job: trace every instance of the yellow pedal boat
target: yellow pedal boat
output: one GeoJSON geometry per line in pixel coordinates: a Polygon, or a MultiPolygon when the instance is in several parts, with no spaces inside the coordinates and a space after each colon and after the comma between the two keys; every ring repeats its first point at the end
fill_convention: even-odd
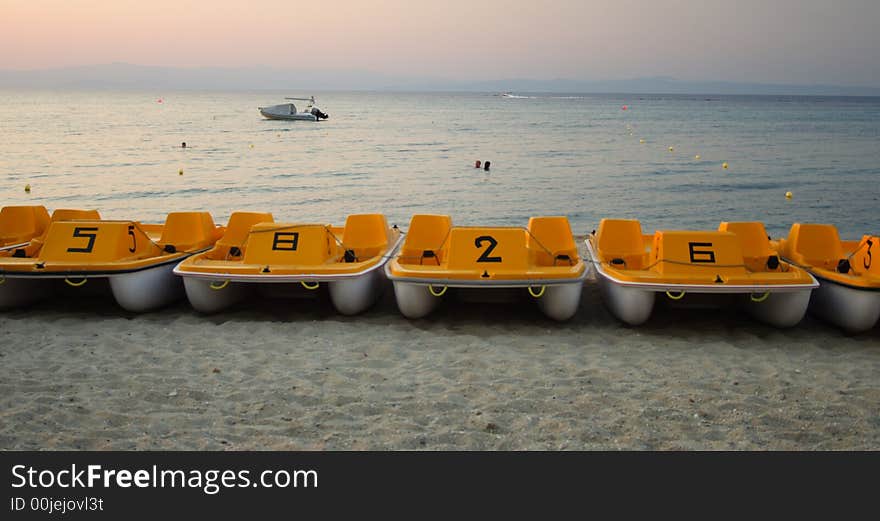
{"type": "Polygon", "coordinates": [[[546,315],[560,321],[569,319],[577,310],[586,273],[586,265],[579,257],[567,217],[531,217],[527,227],[454,227],[448,215],[414,215],[411,220],[401,252],[386,266],[386,274],[393,282],[397,304],[401,312],[409,318],[419,318],[427,315],[435,308],[448,288],[519,288],[530,293],[546,315]]]}
{"type": "Polygon", "coordinates": [[[717,231],[657,231],[651,235],[643,235],[639,220],[602,219],[598,230],[587,237],[586,246],[597,271],[599,284],[605,303],[616,317],[632,326],[644,323],[651,315],[657,295],[666,295],[670,300],[687,302],[690,294],[734,294],[747,311],[760,320],[779,327],[790,327],[801,321],[807,309],[812,290],[819,285],[809,273],[780,259],[772,248],[763,224],[758,222],[723,222],[717,231]]]}
{"type": "Polygon", "coordinates": [[[212,246],[224,229],[215,226],[208,212],[175,212],[168,214],[165,224],[143,224],[137,221],[102,220],[96,210],[73,210],[59,209],[53,213],[44,232],[27,243],[0,252],[0,308],[10,308],[45,298],[52,294],[56,283],[63,281],[72,288],[90,288],[95,284],[108,284],[119,305],[129,311],[147,311],[167,304],[183,295],[182,283],[172,273],[173,268],[181,259],[212,246]]]}
{"type": "Polygon", "coordinates": [[[781,256],[790,262],[806,269],[819,281],[820,287],[813,292],[810,304],[810,311],[850,332],[860,332],[872,328],[880,318],[880,259],[873,259],[875,255],[880,257],[880,235],[865,235],[859,240],[840,240],[836,227],[828,224],[808,224],[794,223],[786,239],[779,239],[777,246],[781,256]]]}
{"type": "Polygon", "coordinates": [[[401,235],[397,227],[389,227],[383,214],[349,215],[343,227],[326,224],[276,223],[271,213],[235,212],[230,218],[225,234],[212,249],[181,262],[173,272],[183,278],[189,301],[197,311],[209,313],[224,309],[248,297],[259,286],[264,284],[296,286],[306,290],[318,290],[322,284],[327,286],[333,304],[339,312],[348,315],[360,313],[373,304],[380,294],[384,280],[382,268],[400,243],[401,235]]]}

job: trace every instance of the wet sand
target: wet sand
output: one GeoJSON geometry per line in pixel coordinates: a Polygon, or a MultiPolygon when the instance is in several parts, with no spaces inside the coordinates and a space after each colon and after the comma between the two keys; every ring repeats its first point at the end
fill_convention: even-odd
{"type": "Polygon", "coordinates": [[[45,303],[23,310],[0,312],[0,449],[153,449],[406,450],[735,449],[877,449],[880,445],[880,328],[851,337],[809,315],[797,328],[781,330],[765,326],[740,313],[658,308],[648,324],[635,328],[623,326],[604,309],[595,284],[586,285],[579,313],[569,322],[560,324],[544,318],[533,303],[483,305],[449,299],[430,317],[412,322],[398,314],[390,286],[376,307],[358,317],[337,316],[327,298],[268,301],[210,316],[198,315],[184,302],[162,311],[140,315],[127,314],[108,300],[88,300],[72,305],[45,303]]]}

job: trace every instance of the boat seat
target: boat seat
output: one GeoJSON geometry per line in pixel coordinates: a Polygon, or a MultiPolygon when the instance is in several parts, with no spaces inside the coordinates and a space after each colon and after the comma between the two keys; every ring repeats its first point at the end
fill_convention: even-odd
{"type": "Polygon", "coordinates": [[[778,270],[780,265],[778,256],[770,247],[770,241],[763,223],[755,221],[756,222],[722,222],[717,230],[732,232],[740,239],[744,263],[753,271],[778,270]]]}
{"type": "Polygon", "coordinates": [[[53,222],[60,221],[83,220],[100,220],[101,218],[100,213],[96,210],[68,209],[57,209],[52,212],[50,221],[53,222]]]}
{"type": "Polygon", "coordinates": [[[790,229],[787,241],[787,254],[797,263],[832,270],[836,270],[839,261],[845,256],[842,250],[838,232],[835,226],[826,224],[810,224],[794,223],[790,229]]]}
{"type": "MultiPolygon", "coordinates": [[[[100,213],[96,210],[64,209],[57,209],[52,212],[49,222],[50,224],[55,222],[80,220],[81,221],[100,221],[100,213]]],[[[48,233],[48,227],[40,235],[31,239],[29,244],[21,249],[15,251],[13,256],[31,258],[37,255],[41,249],[48,233]]]]}
{"type": "Polygon", "coordinates": [[[44,206],[8,206],[0,209],[0,246],[16,244],[26,242],[30,239],[44,234],[50,221],[49,213],[44,206]]]}
{"type": "Polygon", "coordinates": [[[401,262],[413,264],[434,264],[441,265],[449,248],[448,238],[452,225],[451,218],[447,215],[416,214],[412,217],[407,231],[406,238],[399,257],[401,262]]]}
{"type": "Polygon", "coordinates": [[[597,253],[601,261],[609,263],[614,267],[637,270],[646,265],[647,256],[640,223],[638,220],[611,219],[602,219],[596,234],[597,253]]]}
{"type": "Polygon", "coordinates": [[[246,244],[251,230],[254,225],[262,223],[273,223],[274,219],[271,213],[256,212],[234,212],[230,217],[224,234],[216,243],[208,258],[214,259],[225,260],[230,257],[241,257],[246,248],[246,244]]]}
{"type": "Polygon", "coordinates": [[[347,217],[344,227],[342,238],[342,242],[346,250],[352,250],[344,255],[346,262],[363,261],[381,254],[387,248],[389,240],[389,230],[385,216],[381,214],[354,214],[347,217]]]}
{"type": "Polygon", "coordinates": [[[209,212],[170,212],[167,217],[162,232],[159,243],[167,252],[172,253],[176,251],[189,251],[209,247],[215,243],[221,230],[216,227],[209,212]]]}
{"type": "Polygon", "coordinates": [[[578,254],[568,219],[562,215],[552,217],[531,217],[528,226],[529,235],[527,239],[527,247],[537,255],[535,261],[538,266],[572,265],[578,262],[578,254]]]}

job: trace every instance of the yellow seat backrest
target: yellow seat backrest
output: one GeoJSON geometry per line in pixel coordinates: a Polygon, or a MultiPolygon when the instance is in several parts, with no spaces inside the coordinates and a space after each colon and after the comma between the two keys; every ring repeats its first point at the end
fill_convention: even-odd
{"type": "Polygon", "coordinates": [[[170,212],[166,219],[159,242],[162,246],[173,245],[177,251],[186,251],[212,246],[218,238],[218,231],[209,212],[170,212]]]}
{"type": "Polygon", "coordinates": [[[100,213],[96,210],[68,209],[57,209],[52,212],[51,218],[51,222],[60,221],[83,220],[101,220],[100,213]]]}
{"type": "Polygon", "coordinates": [[[836,269],[839,260],[844,257],[837,229],[834,225],[822,224],[796,223],[791,226],[786,244],[786,254],[796,263],[828,269],[836,269]]]}
{"type": "Polygon", "coordinates": [[[44,206],[8,206],[0,209],[0,246],[22,243],[41,235],[46,231],[50,220],[48,212],[44,206]]]}
{"type": "Polygon", "coordinates": [[[566,264],[578,262],[578,254],[568,219],[563,216],[555,216],[551,217],[531,217],[528,224],[529,235],[527,239],[527,247],[534,252],[537,266],[552,266],[558,264],[566,264]]]}
{"type": "Polygon", "coordinates": [[[251,229],[255,225],[261,223],[273,223],[274,219],[272,213],[252,212],[234,212],[230,217],[224,234],[221,239],[217,241],[217,246],[236,247],[242,248],[247,240],[251,229]]]}
{"type": "Polygon", "coordinates": [[[412,216],[407,232],[405,241],[400,254],[400,262],[417,264],[422,263],[441,263],[449,247],[448,238],[452,225],[451,218],[447,215],[416,214],[412,216]],[[422,257],[426,251],[433,252],[434,258],[426,259],[422,257]]]}
{"type": "Polygon", "coordinates": [[[207,255],[208,258],[216,260],[225,260],[230,257],[241,257],[246,248],[250,231],[254,225],[262,223],[273,223],[274,219],[271,213],[253,212],[233,212],[229,219],[223,236],[216,242],[215,246],[207,255]]]}
{"type": "Polygon", "coordinates": [[[620,259],[624,261],[626,269],[640,269],[645,265],[646,255],[645,245],[639,220],[619,219],[602,219],[596,234],[597,253],[601,261],[614,264],[615,259],[620,259]]]}
{"type": "Polygon", "coordinates": [[[756,222],[722,222],[719,227],[719,231],[727,231],[733,233],[739,238],[745,263],[754,271],[762,271],[766,268],[769,257],[776,255],[776,252],[772,251],[770,247],[770,240],[762,223],[756,222]]]}
{"type": "Polygon", "coordinates": [[[379,255],[387,248],[389,241],[389,230],[385,216],[381,214],[354,214],[347,217],[343,231],[342,242],[345,248],[353,250],[356,258],[361,261],[379,255]]]}

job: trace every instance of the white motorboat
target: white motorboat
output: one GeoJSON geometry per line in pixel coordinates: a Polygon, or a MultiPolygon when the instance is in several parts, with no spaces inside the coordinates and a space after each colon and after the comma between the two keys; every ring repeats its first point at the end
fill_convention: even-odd
{"type": "Polygon", "coordinates": [[[308,102],[304,110],[299,111],[293,102],[280,104],[267,107],[259,107],[260,112],[266,119],[283,120],[293,120],[316,121],[329,118],[329,115],[321,110],[315,103],[314,95],[309,98],[284,98],[287,100],[308,102]]]}

